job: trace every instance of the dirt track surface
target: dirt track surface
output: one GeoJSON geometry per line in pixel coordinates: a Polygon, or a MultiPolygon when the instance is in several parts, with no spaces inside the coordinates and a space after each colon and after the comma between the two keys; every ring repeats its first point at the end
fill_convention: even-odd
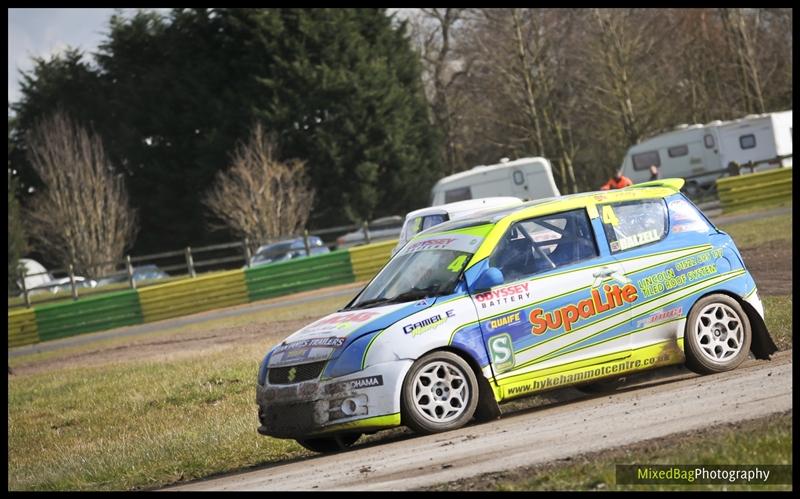
{"type": "Polygon", "coordinates": [[[792,294],[792,275],[793,267],[791,242],[775,240],[753,247],[740,249],[745,264],[757,284],[758,291],[760,296],[775,295],[783,295],[792,294]]]}
{"type": "Polygon", "coordinates": [[[170,488],[176,490],[405,490],[420,488],[482,474],[549,462],[567,457],[732,422],[757,418],[792,409],[792,372],[791,351],[777,353],[771,361],[750,360],[732,372],[702,377],[683,371],[672,371],[670,377],[629,387],[611,395],[574,399],[541,408],[529,409],[506,415],[499,420],[442,434],[419,437],[402,437],[394,441],[354,447],[350,452],[320,456],[170,488]]]}

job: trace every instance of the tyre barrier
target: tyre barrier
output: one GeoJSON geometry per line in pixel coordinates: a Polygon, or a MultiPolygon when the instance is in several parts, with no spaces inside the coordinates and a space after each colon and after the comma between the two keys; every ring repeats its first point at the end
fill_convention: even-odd
{"type": "Polygon", "coordinates": [[[8,348],[26,345],[54,339],[161,320],[298,292],[371,279],[388,260],[397,241],[393,240],[251,268],[205,274],[197,277],[176,280],[139,289],[126,290],[94,295],[75,301],[67,301],[8,311],[8,348]]]}
{"type": "Polygon", "coordinates": [[[790,201],[792,197],[792,167],[788,166],[757,173],[721,178],[716,181],[717,189],[721,207],[723,212],[743,210],[755,205],[762,206],[790,201]]]}

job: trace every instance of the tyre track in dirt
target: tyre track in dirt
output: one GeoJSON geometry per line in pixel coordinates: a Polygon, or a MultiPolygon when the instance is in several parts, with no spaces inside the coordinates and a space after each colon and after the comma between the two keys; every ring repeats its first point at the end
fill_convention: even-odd
{"type": "Polygon", "coordinates": [[[790,350],[775,355],[771,361],[748,360],[735,371],[703,377],[687,373],[629,388],[613,394],[570,401],[520,412],[489,423],[473,425],[451,432],[354,447],[350,452],[315,457],[173,487],[169,490],[411,490],[478,475],[548,462],[583,453],[597,451],[727,423],[756,418],[792,409],[792,363],[790,350]]]}

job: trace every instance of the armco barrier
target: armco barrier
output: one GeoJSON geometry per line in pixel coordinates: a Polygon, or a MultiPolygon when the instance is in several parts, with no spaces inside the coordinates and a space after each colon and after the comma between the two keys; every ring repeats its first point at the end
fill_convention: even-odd
{"type": "Polygon", "coordinates": [[[397,240],[384,242],[356,247],[349,249],[353,272],[356,281],[371,279],[389,259],[391,256],[391,251],[397,243],[397,240]]]}
{"type": "Polygon", "coordinates": [[[8,317],[8,348],[39,342],[35,314],[33,309],[24,309],[9,312],[8,317]]]}
{"type": "Polygon", "coordinates": [[[126,290],[93,297],[88,297],[79,301],[37,306],[34,310],[38,332],[38,341],[45,341],[74,335],[141,323],[142,315],[136,290],[126,290]]]}
{"type": "Polygon", "coordinates": [[[767,204],[788,201],[792,200],[792,167],[784,167],[762,172],[731,177],[720,178],[716,181],[718,194],[723,212],[742,209],[754,204],[767,204]]]}
{"type": "Polygon", "coordinates": [[[210,274],[194,278],[189,278],[144,288],[138,291],[144,322],[150,322],[222,307],[241,304],[248,302],[248,295],[243,270],[235,270],[210,274]]]}
{"type": "Polygon", "coordinates": [[[250,301],[268,298],[300,291],[311,290],[333,285],[354,282],[354,278],[348,251],[336,251],[325,254],[312,256],[300,259],[274,263],[245,270],[245,277],[250,301]]]}
{"type": "Polygon", "coordinates": [[[396,241],[388,241],[249,269],[214,273],[146,287],[139,290],[126,290],[83,298],[77,301],[40,305],[30,309],[15,310],[8,313],[9,348],[73,335],[170,318],[287,294],[370,279],[388,260],[396,241]]]}

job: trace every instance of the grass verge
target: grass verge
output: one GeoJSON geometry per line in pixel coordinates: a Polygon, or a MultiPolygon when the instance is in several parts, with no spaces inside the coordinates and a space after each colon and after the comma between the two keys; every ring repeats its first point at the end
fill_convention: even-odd
{"type": "Polygon", "coordinates": [[[718,228],[726,232],[732,237],[739,248],[747,248],[772,241],[777,240],[783,240],[791,242],[792,238],[792,214],[788,213],[747,221],[721,224],[718,228]]]}
{"type": "Polygon", "coordinates": [[[148,488],[291,458],[308,453],[292,441],[258,436],[254,389],[257,366],[263,353],[243,346],[215,353],[171,362],[135,362],[10,377],[8,384],[8,490],[124,490],[148,488]]]}

